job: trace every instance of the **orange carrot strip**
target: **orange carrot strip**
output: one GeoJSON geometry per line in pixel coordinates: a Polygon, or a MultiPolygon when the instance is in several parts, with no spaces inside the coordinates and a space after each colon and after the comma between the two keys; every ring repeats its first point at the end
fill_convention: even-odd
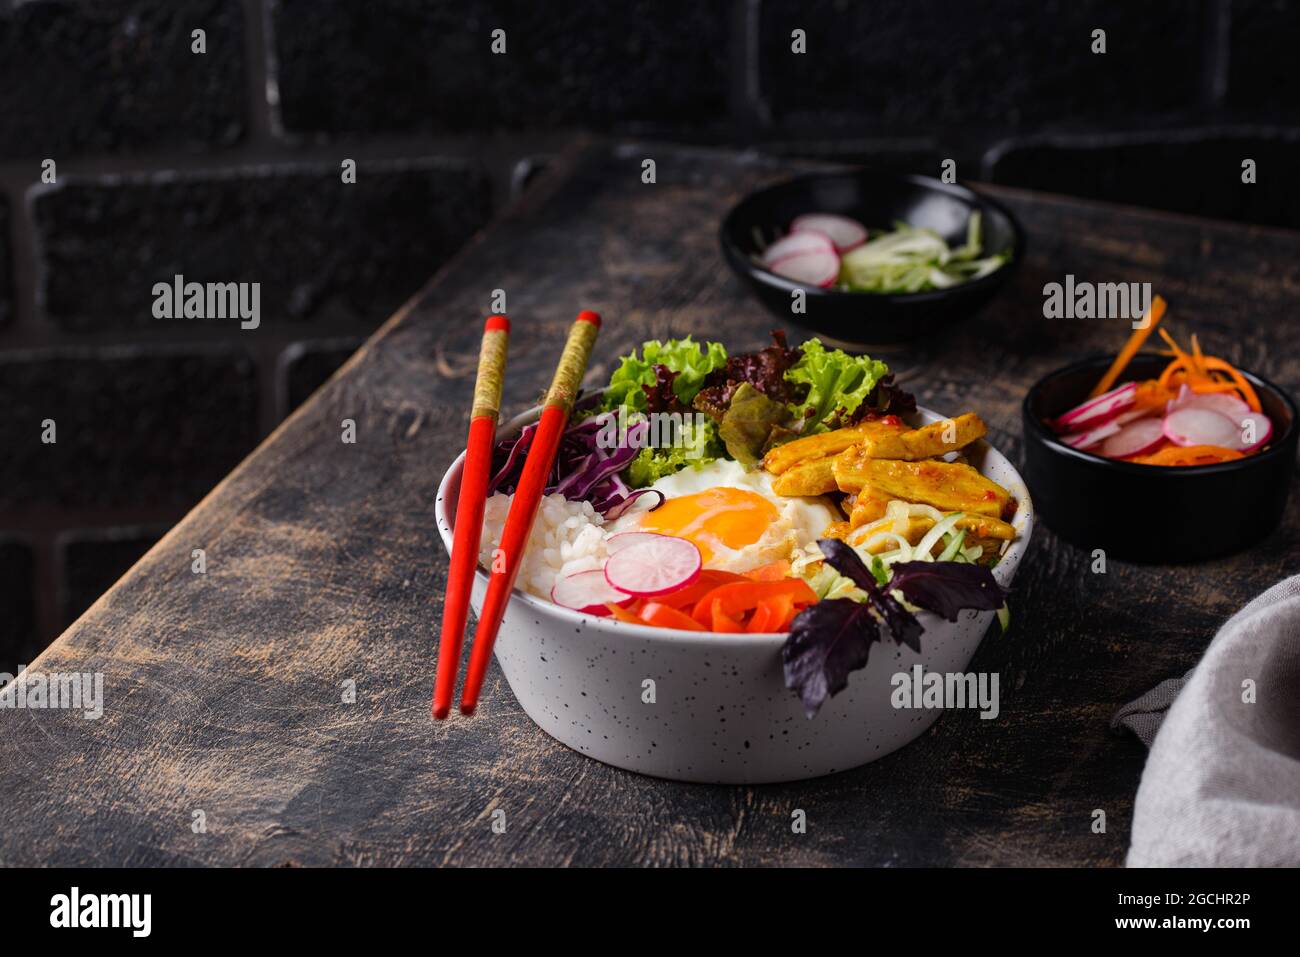
{"type": "Polygon", "coordinates": [[[1186,381],[1186,367],[1183,358],[1176,358],[1163,370],[1157,381],[1161,387],[1172,390],[1177,383],[1175,383],[1175,374],[1180,372],[1184,373],[1184,377],[1183,381],[1186,381]]]}
{"type": "Polygon", "coordinates": [[[769,626],[771,622],[773,613],[772,607],[765,603],[760,603],[744,628],[747,633],[760,633],[770,630],[769,626]]]}
{"type": "Polygon", "coordinates": [[[629,608],[625,608],[613,603],[606,603],[606,607],[610,612],[612,616],[618,620],[630,623],[646,625],[647,621],[634,611],[629,608]]]}
{"type": "Polygon", "coordinates": [[[641,614],[642,618],[648,623],[655,626],[683,630],[699,630],[700,626],[692,617],[674,608],[662,603],[652,601],[647,602],[641,614]]]}
{"type": "Polygon", "coordinates": [[[1141,464],[1161,466],[1187,466],[1204,465],[1236,460],[1244,457],[1242,452],[1222,447],[1209,445],[1188,446],[1190,447],[1169,446],[1149,455],[1134,457],[1131,461],[1141,464]]]}
{"type": "Polygon", "coordinates": [[[1205,382],[1199,383],[1192,388],[1193,392],[1200,394],[1221,393],[1238,391],[1239,387],[1235,382],[1211,379],[1205,382]]]}
{"type": "Polygon", "coordinates": [[[1160,329],[1160,335],[1171,347],[1175,359],[1162,375],[1171,373],[1171,369],[1182,370],[1185,374],[1185,382],[1192,387],[1208,378],[1193,355],[1183,350],[1165,329],[1160,329]]]}
{"type": "Polygon", "coordinates": [[[713,631],[725,633],[738,633],[742,631],[742,627],[739,622],[727,615],[723,609],[723,602],[719,600],[714,600],[711,606],[711,623],[713,631]]]}
{"type": "Polygon", "coordinates": [[[764,582],[769,581],[778,581],[789,577],[791,564],[788,559],[782,559],[744,573],[744,577],[754,581],[764,582]]]}
{"type": "Polygon", "coordinates": [[[1149,319],[1145,327],[1135,328],[1129,338],[1106,373],[1089,394],[1090,398],[1100,395],[1112,388],[1119,376],[1139,350],[1165,313],[1166,304],[1162,297],[1156,295],[1146,315],[1149,319]]]}
{"type": "Polygon", "coordinates": [[[1245,400],[1252,410],[1256,412],[1262,411],[1258,397],[1251,385],[1234,366],[1224,360],[1214,357],[1205,357],[1204,362],[1208,369],[1220,371],[1227,373],[1242,393],[1245,400]]]}
{"type": "Polygon", "coordinates": [[[1134,402],[1134,411],[1161,408],[1176,395],[1174,390],[1164,387],[1155,379],[1144,381],[1138,384],[1134,402]]]}
{"type": "Polygon", "coordinates": [[[724,614],[736,617],[757,606],[760,601],[783,594],[789,594],[795,603],[810,604],[816,601],[816,594],[802,579],[785,579],[777,582],[742,582],[720,586],[705,596],[696,607],[694,617],[700,621],[701,607],[711,608],[721,601],[724,614]]]}
{"type": "Polygon", "coordinates": [[[692,607],[706,594],[723,584],[748,581],[746,577],[735,573],[704,568],[694,582],[675,591],[655,597],[657,602],[684,610],[688,606],[692,607]]]}
{"type": "Polygon", "coordinates": [[[795,604],[794,595],[786,593],[767,600],[768,607],[772,609],[771,617],[767,631],[784,631],[788,630],[795,613],[795,604]]]}
{"type": "Polygon", "coordinates": [[[758,604],[746,628],[748,632],[768,633],[781,631],[790,610],[793,606],[793,599],[787,595],[761,600],[758,604]]]}
{"type": "Polygon", "coordinates": [[[1162,329],[1158,331],[1161,337],[1170,347],[1172,354],[1190,367],[1191,365],[1191,356],[1179,346],[1177,342],[1166,329],[1162,329]]]}

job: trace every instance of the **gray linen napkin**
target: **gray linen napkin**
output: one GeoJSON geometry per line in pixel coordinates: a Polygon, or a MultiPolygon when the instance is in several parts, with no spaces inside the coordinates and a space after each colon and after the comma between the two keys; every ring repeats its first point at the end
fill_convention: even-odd
{"type": "Polygon", "coordinates": [[[1299,574],[1277,584],[1245,606],[1223,626],[1196,667],[1183,678],[1169,680],[1118,711],[1111,726],[1129,728],[1152,747],[1136,797],[1128,866],[1300,866],[1300,578],[1299,574]]]}

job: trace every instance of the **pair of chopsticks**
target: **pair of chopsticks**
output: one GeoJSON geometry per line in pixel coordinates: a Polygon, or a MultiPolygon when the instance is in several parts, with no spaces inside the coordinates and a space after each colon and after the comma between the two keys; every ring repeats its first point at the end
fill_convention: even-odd
{"type": "MultiPolygon", "coordinates": [[[[583,310],[573,324],[544,403],[538,427],[525,458],[524,467],[509,510],[489,579],[464,681],[460,709],[468,717],[475,709],[500,626],[568,419],[601,324],[599,314],[583,310]]],[[[450,710],[468,615],[470,592],[476,567],[504,374],[509,323],[505,316],[492,316],[485,325],[455,520],[452,552],[447,583],[432,710],[434,719],[446,719],[450,710]]]]}

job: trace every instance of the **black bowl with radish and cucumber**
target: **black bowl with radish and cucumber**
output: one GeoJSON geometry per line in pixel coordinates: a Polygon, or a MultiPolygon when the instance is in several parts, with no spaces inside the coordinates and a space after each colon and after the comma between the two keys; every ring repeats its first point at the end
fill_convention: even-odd
{"type": "Polygon", "coordinates": [[[1089,551],[1100,549],[1109,557],[1142,562],[1176,563],[1199,561],[1239,551],[1266,537],[1281,520],[1294,472],[1299,428],[1295,402],[1278,386],[1246,370],[1232,370],[1245,390],[1197,393],[1180,381],[1169,382],[1170,357],[1154,353],[1138,353],[1127,363],[1121,376],[1100,395],[1089,396],[1114,362],[1113,356],[1086,359],[1047,375],[1030,389],[1023,403],[1024,475],[1043,520],[1058,535],[1089,551]],[[1152,396],[1154,385],[1163,383],[1170,393],[1152,396]]]}
{"type": "Polygon", "coordinates": [[[725,260],[776,317],[840,341],[865,347],[900,343],[922,338],[975,314],[1000,290],[1024,254],[1024,232],[1003,205],[961,186],[922,176],[887,175],[863,170],[804,175],[751,194],[729,211],[719,231],[725,260]]]}

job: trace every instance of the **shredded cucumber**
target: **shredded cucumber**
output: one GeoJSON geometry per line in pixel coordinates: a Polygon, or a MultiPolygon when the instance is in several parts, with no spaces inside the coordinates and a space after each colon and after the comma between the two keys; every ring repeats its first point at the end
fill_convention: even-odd
{"type": "Polygon", "coordinates": [[[953,249],[933,230],[898,222],[893,231],[872,239],[842,256],[839,288],[854,291],[892,294],[917,292],[947,287],[988,275],[1010,259],[1007,253],[981,258],[980,214],[977,210],[968,218],[966,244],[953,249]]]}
{"type": "Polygon", "coordinates": [[[961,552],[966,533],[966,529],[959,529],[955,535],[950,536],[945,548],[938,557],[936,561],[951,561],[960,553],[965,554],[961,552]]]}
{"type": "Polygon", "coordinates": [[[857,529],[858,537],[847,540],[883,585],[888,580],[890,566],[898,562],[921,561],[956,561],[974,563],[983,556],[984,548],[979,545],[966,545],[967,530],[955,527],[966,515],[961,512],[944,514],[929,506],[910,504],[895,500],[889,503],[885,518],[857,529]],[[935,523],[915,545],[910,544],[903,531],[913,514],[935,518],[935,523]],[[873,555],[872,550],[887,545],[895,546],[873,555]],[[941,542],[937,557],[933,552],[941,542]]]}
{"type": "Polygon", "coordinates": [[[922,538],[915,547],[914,554],[925,560],[931,559],[934,546],[949,532],[955,529],[956,524],[964,517],[964,513],[955,512],[946,516],[932,527],[922,538]]]}
{"type": "Polygon", "coordinates": [[[895,550],[884,553],[880,556],[883,561],[889,562],[888,556],[898,555],[902,561],[909,561],[913,558],[914,550],[906,538],[899,534],[889,531],[881,531],[869,538],[858,547],[860,553],[864,555],[871,555],[871,548],[892,540],[897,546],[895,550]]]}

